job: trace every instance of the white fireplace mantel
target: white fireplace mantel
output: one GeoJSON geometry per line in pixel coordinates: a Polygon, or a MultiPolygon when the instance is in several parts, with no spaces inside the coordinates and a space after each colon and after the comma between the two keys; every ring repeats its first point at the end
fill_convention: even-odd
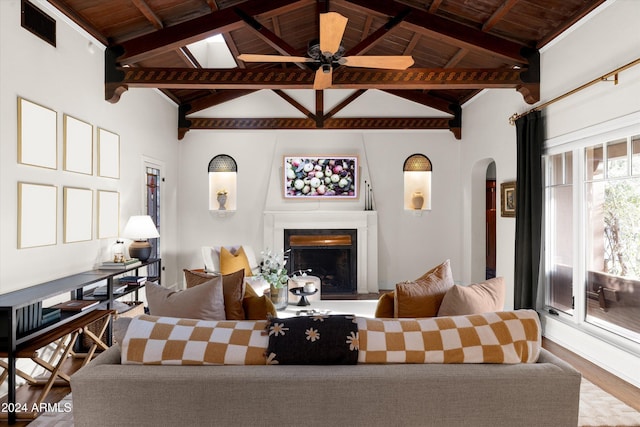
{"type": "Polygon", "coordinates": [[[378,249],[377,226],[377,211],[265,211],[264,216],[264,247],[278,251],[284,249],[284,229],[357,229],[357,290],[358,294],[367,293],[378,293],[378,249]]]}

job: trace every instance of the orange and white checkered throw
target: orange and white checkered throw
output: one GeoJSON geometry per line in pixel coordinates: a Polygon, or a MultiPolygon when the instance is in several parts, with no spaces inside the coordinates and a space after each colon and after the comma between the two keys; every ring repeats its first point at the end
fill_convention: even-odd
{"type": "Polygon", "coordinates": [[[207,321],[143,315],[132,319],[122,344],[122,364],[192,365],[266,365],[265,352],[268,345],[268,336],[264,333],[267,321],[207,321]]]}
{"type": "Polygon", "coordinates": [[[518,310],[517,311],[490,313],[472,315],[415,319],[383,319],[357,318],[359,334],[359,352],[358,363],[501,363],[507,364],[536,362],[540,353],[541,341],[540,323],[537,313],[533,310],[518,310]]]}

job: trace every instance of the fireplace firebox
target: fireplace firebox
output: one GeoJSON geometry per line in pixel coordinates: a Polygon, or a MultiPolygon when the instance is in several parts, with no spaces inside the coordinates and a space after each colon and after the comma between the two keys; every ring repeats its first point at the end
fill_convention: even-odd
{"type": "Polygon", "coordinates": [[[284,250],[290,250],[287,268],[290,275],[299,271],[312,270],[308,274],[319,277],[321,282],[321,295],[325,297],[353,295],[357,293],[357,229],[284,229],[284,250]]]}

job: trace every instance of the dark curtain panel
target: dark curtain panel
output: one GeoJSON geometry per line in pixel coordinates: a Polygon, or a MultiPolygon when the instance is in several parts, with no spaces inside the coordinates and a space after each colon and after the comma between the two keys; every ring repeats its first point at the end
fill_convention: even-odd
{"type": "Polygon", "coordinates": [[[538,287],[541,247],[542,219],[543,211],[542,156],[544,133],[544,125],[542,115],[538,110],[519,118],[516,122],[517,136],[517,171],[516,194],[516,216],[514,294],[514,309],[535,309],[538,287]]]}

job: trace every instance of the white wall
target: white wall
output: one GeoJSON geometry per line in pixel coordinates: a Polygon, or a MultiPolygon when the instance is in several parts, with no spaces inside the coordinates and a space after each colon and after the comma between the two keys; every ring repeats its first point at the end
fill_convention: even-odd
{"type": "Polygon", "coordinates": [[[103,65],[103,50],[96,46],[89,50],[89,40],[57,17],[57,48],[49,45],[20,26],[20,0],[1,0],[0,6],[0,195],[2,202],[0,206],[0,294],[67,275],[92,269],[95,264],[106,259],[115,238],[98,239],[96,222],[97,200],[96,190],[120,191],[120,226],[121,230],[130,215],[142,213],[144,177],[143,157],[151,158],[164,164],[163,202],[163,232],[161,242],[166,270],[164,278],[168,286],[176,282],[176,214],[173,208],[177,201],[177,113],[175,107],[153,90],[131,90],[123,95],[120,103],[110,104],[104,100],[103,65]],[[94,176],[63,171],[63,117],[65,113],[94,125],[94,160],[96,156],[96,128],[101,127],[120,135],[121,176],[119,180],[98,177],[94,161],[94,176]],[[57,185],[58,189],[57,228],[57,245],[17,250],[17,185],[19,181],[57,185]],[[58,169],[52,170],[17,164],[17,96],[25,98],[57,111],[57,135],[58,169]],[[63,243],[63,189],[64,185],[94,189],[94,210],[93,239],[87,242],[63,243]]]}
{"type": "Polygon", "coordinates": [[[263,248],[263,211],[268,210],[312,210],[341,209],[362,210],[364,206],[362,197],[357,201],[284,200],[280,176],[283,154],[355,154],[360,158],[362,178],[368,177],[372,185],[379,224],[379,249],[378,260],[380,289],[391,289],[399,281],[414,279],[447,258],[451,259],[454,276],[457,280],[461,275],[462,256],[460,246],[461,199],[456,189],[460,186],[459,169],[460,144],[449,131],[391,132],[277,131],[217,132],[189,131],[180,145],[180,182],[185,184],[179,190],[179,229],[181,253],[178,260],[179,268],[202,267],[200,246],[223,244],[251,244],[258,254],[263,248]],[[232,155],[238,164],[238,208],[236,212],[223,217],[207,210],[208,196],[207,166],[212,157],[222,153],[232,155]],[[424,153],[432,160],[434,170],[433,179],[432,210],[417,216],[403,208],[402,190],[403,182],[402,166],[405,159],[416,152],[424,153]]]}

